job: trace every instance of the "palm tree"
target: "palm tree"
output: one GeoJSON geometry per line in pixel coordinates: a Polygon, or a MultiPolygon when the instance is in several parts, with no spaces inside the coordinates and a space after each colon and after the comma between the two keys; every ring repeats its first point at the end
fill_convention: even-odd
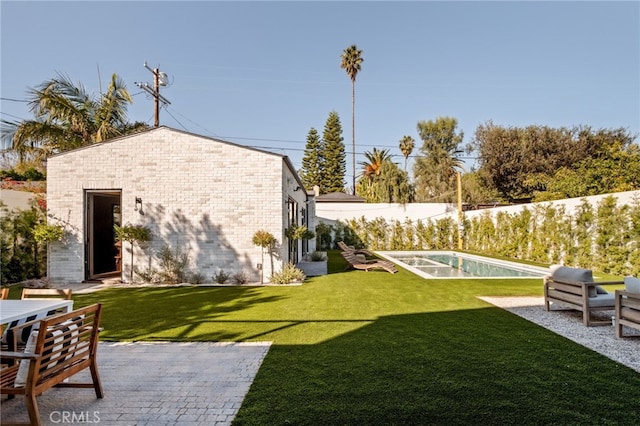
{"type": "Polygon", "coordinates": [[[352,148],[353,186],[353,193],[355,196],[355,156],[356,152],[355,147],[355,86],[356,76],[361,69],[361,65],[363,61],[362,54],[362,50],[358,50],[357,45],[351,45],[342,52],[341,59],[341,68],[345,70],[352,82],[352,148]]]}
{"type": "Polygon", "coordinates": [[[415,146],[415,140],[410,136],[406,135],[401,138],[399,146],[400,150],[405,158],[405,163],[404,168],[406,172],[407,165],[407,161],[408,157],[412,152],[415,146]]]}
{"type": "Polygon", "coordinates": [[[29,107],[36,119],[17,122],[2,121],[2,140],[11,140],[11,150],[17,153],[21,162],[27,157],[43,162],[49,155],[91,144],[98,143],[117,136],[138,131],[147,126],[143,123],[127,123],[127,104],[133,102],[123,80],[114,73],[106,92],[97,98],[88,93],[82,84],[75,85],[68,77],[59,74],[56,78],[44,82],[37,87],[29,90],[29,107]]]}
{"type": "Polygon", "coordinates": [[[374,147],[372,152],[365,152],[364,154],[367,160],[360,163],[363,167],[363,176],[371,180],[380,175],[383,165],[387,162],[391,160],[391,156],[388,149],[378,150],[374,147]]]}

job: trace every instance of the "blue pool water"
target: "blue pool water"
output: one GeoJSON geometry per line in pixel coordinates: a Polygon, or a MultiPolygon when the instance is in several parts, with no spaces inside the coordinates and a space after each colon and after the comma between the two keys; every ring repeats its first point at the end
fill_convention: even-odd
{"type": "Polygon", "coordinates": [[[378,252],[381,256],[426,278],[539,278],[549,273],[548,269],[477,256],[450,252],[433,252],[424,251],[420,252],[378,252]]]}

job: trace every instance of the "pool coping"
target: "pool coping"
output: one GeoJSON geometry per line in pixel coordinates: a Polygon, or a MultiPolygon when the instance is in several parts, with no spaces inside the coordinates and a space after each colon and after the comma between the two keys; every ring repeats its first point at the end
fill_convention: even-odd
{"type": "Polygon", "coordinates": [[[530,265],[482,256],[459,252],[452,250],[414,250],[392,251],[386,250],[384,251],[375,251],[375,254],[404,268],[417,275],[427,279],[523,279],[540,279],[549,273],[549,269],[547,268],[530,265]],[[431,275],[417,268],[402,262],[393,256],[399,256],[421,254],[427,254],[445,254],[458,256],[466,259],[482,261],[486,263],[523,271],[530,271],[536,274],[535,276],[505,276],[493,277],[457,276],[447,277],[431,275]]]}

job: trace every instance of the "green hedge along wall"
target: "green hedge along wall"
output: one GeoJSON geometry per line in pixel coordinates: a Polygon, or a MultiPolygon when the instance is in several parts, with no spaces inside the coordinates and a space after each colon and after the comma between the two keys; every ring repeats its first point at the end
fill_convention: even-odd
{"type": "MultiPolygon", "coordinates": [[[[548,264],[563,264],[569,266],[580,267],[618,275],[640,275],[640,200],[635,200],[632,205],[617,205],[616,198],[612,196],[603,199],[594,207],[585,199],[570,216],[563,206],[556,206],[552,204],[536,205],[532,208],[525,207],[517,214],[499,212],[493,216],[489,209],[471,219],[465,219],[463,225],[463,250],[548,264]]],[[[458,224],[454,218],[448,217],[436,220],[412,221],[408,219],[403,222],[396,220],[388,221],[381,217],[371,220],[363,218],[340,222],[333,228],[334,241],[344,240],[347,244],[377,250],[456,250],[458,246],[458,224]]]]}

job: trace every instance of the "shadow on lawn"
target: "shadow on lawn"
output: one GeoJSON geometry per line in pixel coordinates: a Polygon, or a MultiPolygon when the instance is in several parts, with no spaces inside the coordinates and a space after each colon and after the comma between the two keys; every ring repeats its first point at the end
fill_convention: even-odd
{"type": "Polygon", "coordinates": [[[518,424],[610,424],[625,425],[640,424],[640,375],[630,369],[501,309],[492,308],[385,316],[352,331],[315,345],[272,345],[233,425],[333,425],[518,424]]]}
{"type": "Polygon", "coordinates": [[[99,302],[104,304],[104,310],[109,315],[104,315],[102,323],[104,331],[101,335],[101,340],[131,340],[132,335],[141,340],[185,340],[226,341],[239,339],[243,333],[229,330],[221,330],[215,320],[232,312],[240,312],[257,305],[282,300],[282,296],[272,295],[266,296],[256,287],[225,287],[217,288],[205,287],[201,288],[193,287],[178,291],[174,288],[144,288],[123,290],[117,289],[108,289],[85,295],[81,298],[82,306],[99,302]]]}

